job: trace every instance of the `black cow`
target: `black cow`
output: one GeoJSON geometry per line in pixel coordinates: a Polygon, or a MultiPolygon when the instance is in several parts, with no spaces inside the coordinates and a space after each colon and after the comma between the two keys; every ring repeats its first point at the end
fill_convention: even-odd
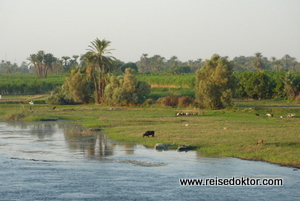
{"type": "Polygon", "coordinates": [[[153,138],[154,137],[154,133],[156,132],[152,131],[146,131],[143,135],[143,137],[148,136],[148,138],[151,134],[153,138]]]}

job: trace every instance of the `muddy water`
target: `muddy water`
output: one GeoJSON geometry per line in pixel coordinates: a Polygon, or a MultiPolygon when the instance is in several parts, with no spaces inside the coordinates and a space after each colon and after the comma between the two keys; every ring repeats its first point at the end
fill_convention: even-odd
{"type": "Polygon", "coordinates": [[[137,144],[116,142],[110,140],[100,132],[93,135],[80,135],[81,128],[65,122],[52,123],[46,122],[25,123],[21,122],[0,122],[0,200],[141,200],[297,200],[300,196],[300,170],[261,162],[248,161],[231,158],[216,158],[206,157],[194,151],[178,152],[171,150],[159,152],[137,144]],[[282,178],[284,182],[283,186],[182,186],[178,183],[180,178],[198,179],[217,178],[239,178],[243,177],[256,178],[282,178]]]}

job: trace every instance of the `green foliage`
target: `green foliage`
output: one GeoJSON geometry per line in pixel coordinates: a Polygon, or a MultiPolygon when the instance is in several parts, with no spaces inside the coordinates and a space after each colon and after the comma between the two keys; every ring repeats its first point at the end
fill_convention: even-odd
{"type": "Polygon", "coordinates": [[[3,95],[28,95],[43,94],[48,93],[53,90],[58,86],[62,85],[66,76],[66,74],[49,74],[47,79],[39,79],[33,74],[0,74],[0,94],[3,95]]]}
{"type": "Polygon", "coordinates": [[[57,87],[55,91],[52,91],[50,95],[46,100],[46,101],[48,104],[57,105],[62,105],[75,104],[75,101],[72,96],[68,91],[65,86],[65,85],[60,86],[62,87],[57,87]]]}
{"type": "Polygon", "coordinates": [[[125,64],[120,67],[121,72],[123,72],[124,74],[125,70],[125,69],[130,68],[136,71],[137,72],[138,72],[138,68],[136,64],[132,62],[127,63],[125,64]]]}
{"type": "Polygon", "coordinates": [[[106,86],[107,78],[109,72],[112,71],[113,65],[113,60],[115,59],[111,54],[109,47],[111,42],[104,39],[99,41],[98,37],[95,41],[91,42],[90,48],[88,52],[83,56],[83,58],[88,67],[86,72],[90,74],[91,81],[92,80],[93,80],[95,93],[95,103],[98,104],[104,101],[104,91],[106,86]]]}
{"type": "Polygon", "coordinates": [[[199,103],[201,105],[207,108],[216,109],[223,108],[225,104],[231,104],[231,97],[233,89],[234,89],[235,81],[233,74],[233,66],[232,62],[229,62],[226,57],[221,57],[218,55],[213,55],[210,60],[206,60],[204,67],[197,71],[196,80],[196,99],[199,103]]]}
{"type": "Polygon", "coordinates": [[[262,71],[257,72],[251,73],[251,74],[243,83],[243,87],[248,97],[259,100],[262,99],[269,98],[271,97],[270,84],[270,78],[262,71]]]}
{"type": "Polygon", "coordinates": [[[152,85],[152,87],[156,87],[156,86],[160,87],[164,86],[173,87],[194,87],[195,85],[195,74],[193,73],[189,73],[177,75],[169,75],[161,73],[155,73],[157,74],[151,73],[145,73],[143,74],[139,74],[136,76],[138,80],[143,81],[145,81],[152,85]]]}
{"type": "Polygon", "coordinates": [[[192,98],[196,97],[195,96],[195,91],[191,88],[176,88],[158,87],[151,87],[151,94],[148,95],[148,97],[153,99],[156,100],[160,98],[172,95],[181,96],[188,96],[192,98]]]}
{"type": "Polygon", "coordinates": [[[186,66],[180,66],[175,69],[175,72],[178,74],[187,73],[191,73],[192,71],[190,66],[184,65],[186,66]]]}
{"type": "Polygon", "coordinates": [[[135,105],[143,103],[146,98],[146,95],[150,93],[150,85],[147,83],[143,81],[139,81],[135,78],[134,74],[134,70],[128,67],[125,71],[124,78],[118,78],[114,76],[110,77],[110,82],[105,89],[105,97],[107,102],[112,105],[117,105],[126,106],[135,105]]]}
{"type": "Polygon", "coordinates": [[[194,98],[187,96],[180,96],[172,94],[172,95],[167,96],[160,98],[157,100],[157,104],[159,104],[163,106],[167,106],[175,108],[175,107],[179,107],[184,108],[190,106],[194,104],[194,98]]]}
{"type": "Polygon", "coordinates": [[[285,76],[284,79],[284,90],[288,99],[295,100],[293,99],[299,98],[300,88],[300,77],[299,75],[297,76],[288,72],[285,76]]]}
{"type": "Polygon", "coordinates": [[[83,74],[78,70],[72,70],[69,78],[68,76],[64,84],[67,90],[74,100],[75,102],[80,103],[87,103],[91,102],[93,92],[92,91],[92,83],[88,81],[85,75],[87,74],[83,74]]]}
{"type": "Polygon", "coordinates": [[[297,99],[300,90],[299,85],[300,87],[300,73],[294,72],[275,72],[271,71],[249,72],[243,72],[235,73],[235,77],[237,78],[237,87],[235,95],[236,98],[246,98],[261,99],[278,98],[297,99]]]}

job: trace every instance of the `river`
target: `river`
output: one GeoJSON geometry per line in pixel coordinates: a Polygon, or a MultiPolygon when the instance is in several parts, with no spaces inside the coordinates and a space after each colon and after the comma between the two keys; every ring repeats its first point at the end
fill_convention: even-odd
{"type": "Polygon", "coordinates": [[[175,150],[159,151],[133,143],[117,142],[108,139],[106,135],[100,133],[85,135],[80,134],[82,128],[67,122],[0,122],[0,200],[116,200],[231,200],[274,200],[297,200],[300,196],[300,170],[295,168],[287,167],[256,161],[250,161],[233,158],[217,158],[204,156],[195,151],[179,152],[175,150]],[[243,179],[257,180],[278,178],[283,181],[283,185],[225,185],[205,185],[185,186],[180,184],[179,179],[209,179],[213,182],[217,179],[234,179],[237,184],[243,184],[243,179]]]}

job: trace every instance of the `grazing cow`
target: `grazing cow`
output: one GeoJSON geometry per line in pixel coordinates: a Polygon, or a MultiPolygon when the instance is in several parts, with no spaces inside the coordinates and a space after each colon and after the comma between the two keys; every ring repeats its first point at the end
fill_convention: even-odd
{"type": "Polygon", "coordinates": [[[151,134],[153,138],[154,137],[154,133],[156,132],[152,131],[146,131],[143,135],[143,137],[148,136],[148,138],[151,134]]]}
{"type": "Polygon", "coordinates": [[[263,139],[261,139],[257,141],[257,145],[260,145],[258,144],[263,145],[263,139]]]}
{"type": "Polygon", "coordinates": [[[268,117],[273,117],[273,114],[269,114],[269,113],[264,116],[268,117]]]}

